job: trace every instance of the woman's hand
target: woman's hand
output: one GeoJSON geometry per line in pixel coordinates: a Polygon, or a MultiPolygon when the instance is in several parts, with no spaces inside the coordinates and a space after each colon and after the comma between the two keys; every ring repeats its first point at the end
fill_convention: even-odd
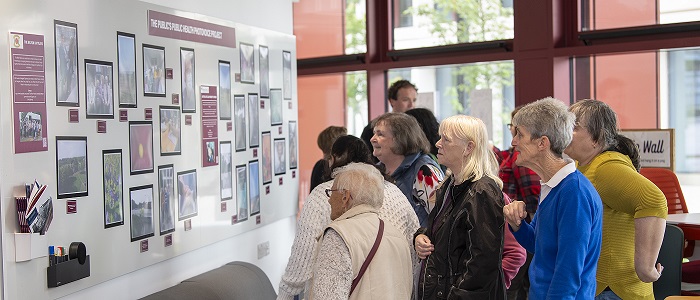
{"type": "Polygon", "coordinates": [[[503,211],[505,219],[512,228],[514,233],[518,231],[522,220],[526,218],[527,214],[525,207],[525,203],[521,201],[514,201],[509,204],[503,207],[503,211]]]}
{"type": "Polygon", "coordinates": [[[429,238],[424,234],[421,234],[417,235],[414,241],[416,253],[420,259],[425,259],[434,251],[434,247],[429,238]]]}

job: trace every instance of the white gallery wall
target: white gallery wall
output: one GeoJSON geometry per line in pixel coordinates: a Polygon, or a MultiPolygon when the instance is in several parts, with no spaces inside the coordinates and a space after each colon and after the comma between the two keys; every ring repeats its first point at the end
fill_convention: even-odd
{"type": "MultiPolygon", "coordinates": [[[[219,166],[202,168],[200,98],[197,92],[197,112],[191,114],[192,126],[182,125],[182,155],[159,157],[158,106],[170,104],[170,94],[180,92],[179,47],[195,49],[196,85],[218,85],[217,61],[230,61],[232,76],[240,71],[239,50],[147,35],[147,11],[152,10],[236,28],[236,43],[243,42],[255,45],[255,84],[232,82],[232,95],[260,93],[257,61],[259,44],[270,48],[270,88],[282,88],[282,51],[289,51],[296,57],[295,39],[292,35],[292,0],[232,1],[202,0],[198,1],[78,0],[47,1],[29,0],[4,3],[0,15],[0,27],[5,33],[5,38],[0,38],[0,104],[0,156],[0,178],[2,254],[2,299],[136,299],[176,284],[185,279],[233,261],[248,261],[262,268],[276,287],[285,268],[294,236],[298,181],[288,166],[285,174],[273,175],[269,195],[262,186],[261,223],[256,225],[256,215],[245,221],[231,226],[230,218],[237,205],[229,200],[227,213],[220,210],[219,166]],[[114,91],[117,87],[116,31],[136,34],[137,74],[142,74],[141,45],[145,43],[166,47],[166,68],[173,68],[175,78],[167,81],[167,98],[144,97],[141,77],[138,82],[138,107],[128,109],[129,121],[144,120],[144,107],[153,108],[154,141],[154,174],[129,175],[129,142],[128,123],[119,121],[118,95],[115,91],[114,119],[107,120],[107,133],[97,134],[95,119],[86,119],[84,58],[114,62],[114,91]],[[18,228],[12,189],[36,179],[48,185],[54,199],[54,219],[47,235],[49,245],[67,246],[73,241],[83,241],[91,258],[91,276],[56,288],[47,288],[46,271],[48,259],[44,257],[16,263],[14,235],[18,228]],[[182,221],[177,221],[172,246],[164,248],[156,220],[154,237],[149,237],[149,252],[140,252],[139,241],[131,242],[129,238],[129,187],[153,183],[157,195],[158,165],[175,164],[175,171],[196,169],[198,174],[199,214],[191,219],[192,229],[186,232],[182,221]],[[13,145],[13,102],[8,32],[18,32],[44,35],[45,51],[46,104],[48,117],[48,151],[16,154],[13,145]],[[69,124],[68,107],[56,106],[53,20],[76,23],[78,27],[80,100],[79,123],[69,124]],[[55,138],[59,136],[88,136],[88,196],[77,197],[78,213],[66,214],[66,199],[56,199],[56,163],[55,138]],[[103,224],[102,167],[102,149],[123,148],[125,225],[105,229],[103,224]],[[269,255],[258,259],[258,244],[269,242],[269,255]]],[[[284,121],[281,126],[269,125],[270,101],[263,98],[264,106],[260,111],[260,131],[270,131],[273,138],[285,138],[289,149],[289,121],[297,121],[296,62],[292,59],[292,99],[283,101],[284,121]]],[[[247,147],[244,152],[233,152],[233,166],[262,157],[247,147]]],[[[219,141],[231,141],[233,133],[226,130],[226,121],[218,121],[219,141]]]]}

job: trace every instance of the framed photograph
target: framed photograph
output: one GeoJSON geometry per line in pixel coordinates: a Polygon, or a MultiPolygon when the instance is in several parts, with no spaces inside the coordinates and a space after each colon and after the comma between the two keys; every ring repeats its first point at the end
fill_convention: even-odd
{"type": "Polygon", "coordinates": [[[153,126],[151,121],[130,121],[129,126],[130,163],[130,174],[133,175],[153,172],[154,165],[153,154],[153,147],[152,143],[153,139],[153,126]]]}
{"type": "Polygon", "coordinates": [[[259,100],[257,94],[252,93],[248,95],[248,112],[249,122],[248,126],[249,130],[249,143],[250,148],[254,148],[259,146],[260,141],[259,120],[259,100]]]}
{"type": "Polygon", "coordinates": [[[260,195],[259,172],[259,164],[258,160],[254,160],[249,162],[248,166],[249,172],[248,180],[249,182],[249,189],[250,211],[250,216],[255,215],[260,213],[260,195]]]}
{"type": "Polygon", "coordinates": [[[226,141],[224,142],[220,142],[220,195],[222,201],[232,199],[232,184],[233,180],[232,173],[232,147],[230,141],[226,141]]]}
{"type": "Polygon", "coordinates": [[[262,153],[261,155],[262,157],[261,164],[262,162],[262,176],[263,184],[269,184],[272,180],[272,161],[271,156],[272,142],[271,135],[270,131],[266,131],[261,133],[262,145],[261,149],[262,153]]]}
{"type": "Polygon", "coordinates": [[[181,79],[181,100],[182,112],[188,113],[192,113],[196,112],[196,101],[195,78],[195,53],[193,49],[184,48],[180,48],[181,79]]]}
{"type": "Polygon", "coordinates": [[[174,177],[175,179],[174,166],[171,164],[158,167],[158,182],[159,204],[159,229],[160,235],[163,235],[175,231],[175,219],[174,204],[176,200],[174,177]]]}
{"type": "Polygon", "coordinates": [[[181,113],[179,107],[175,106],[159,106],[160,126],[160,156],[177,155],[181,154],[181,113]]]}
{"type": "Polygon", "coordinates": [[[136,65],[136,50],[135,35],[133,34],[121,32],[117,32],[117,57],[118,79],[118,87],[119,107],[124,108],[133,108],[137,107],[137,88],[136,65]]]}
{"type": "Polygon", "coordinates": [[[197,215],[198,214],[197,181],[197,175],[196,170],[192,170],[177,172],[178,187],[179,211],[178,216],[178,220],[184,220],[197,215]]]}
{"type": "Polygon", "coordinates": [[[278,89],[270,89],[270,121],[271,125],[281,125],[283,122],[283,115],[282,90],[278,89]]]}
{"type": "Polygon", "coordinates": [[[86,101],[86,118],[109,119],[114,119],[113,81],[113,66],[111,62],[100,61],[85,59],[85,79],[86,101]]]}
{"type": "Polygon", "coordinates": [[[259,48],[259,59],[260,87],[260,98],[269,98],[269,50],[267,46],[262,46],[262,44],[259,48]]]}
{"type": "Polygon", "coordinates": [[[245,101],[245,95],[234,95],[234,116],[235,138],[235,148],[236,152],[242,151],[246,150],[246,124],[245,101]]]}
{"type": "Polygon", "coordinates": [[[231,100],[231,68],[229,62],[220,60],[219,63],[219,113],[220,120],[231,120],[232,113],[231,100]]]}
{"type": "Polygon", "coordinates": [[[274,138],[274,175],[281,175],[286,173],[286,147],[285,138],[274,138]]]}
{"type": "Polygon", "coordinates": [[[297,169],[298,165],[298,154],[297,131],[297,121],[289,121],[288,127],[289,149],[289,169],[297,169]]]}
{"type": "Polygon", "coordinates": [[[139,186],[129,188],[130,195],[131,213],[131,242],[154,236],[153,205],[153,184],[139,186]]]}
{"type": "Polygon", "coordinates": [[[240,63],[241,83],[248,83],[255,84],[255,76],[254,69],[255,65],[254,60],[254,45],[241,42],[239,46],[240,52],[240,63]]]}
{"type": "Polygon", "coordinates": [[[143,57],[143,74],[144,96],[159,97],[166,97],[165,62],[165,49],[164,47],[145,44],[142,45],[143,57]]]}
{"type": "Polygon", "coordinates": [[[57,199],[79,197],[88,196],[88,176],[87,172],[88,168],[87,153],[87,137],[63,136],[56,136],[56,143],[57,199]]]}
{"type": "Polygon", "coordinates": [[[283,51],[283,83],[284,99],[288,100],[292,100],[292,61],[291,52],[287,51],[283,51]]]}
{"type": "Polygon", "coordinates": [[[236,170],[237,178],[236,176],[237,192],[237,221],[240,222],[244,221],[248,219],[249,212],[248,205],[247,177],[246,164],[236,166],[236,170]]]}
{"type": "Polygon", "coordinates": [[[61,106],[79,106],[78,69],[78,45],[77,24],[54,20],[54,34],[55,56],[56,88],[56,105],[61,106]]]}
{"type": "Polygon", "coordinates": [[[35,142],[42,141],[44,136],[42,120],[44,112],[38,111],[20,111],[18,115],[19,115],[19,122],[20,132],[19,130],[20,138],[19,142],[35,142]]]}
{"type": "Polygon", "coordinates": [[[124,224],[123,207],[123,181],[122,158],[122,149],[115,149],[111,150],[102,150],[103,170],[103,184],[104,206],[104,228],[108,228],[124,224]]]}

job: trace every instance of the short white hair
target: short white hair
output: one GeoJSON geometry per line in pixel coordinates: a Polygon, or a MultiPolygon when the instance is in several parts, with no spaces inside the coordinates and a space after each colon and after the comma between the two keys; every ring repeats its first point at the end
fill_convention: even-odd
{"type": "Polygon", "coordinates": [[[363,163],[350,163],[339,170],[334,180],[335,187],[340,190],[348,190],[352,197],[350,208],[361,204],[366,204],[378,209],[382,206],[384,198],[384,180],[382,175],[377,168],[371,165],[363,163]]]}

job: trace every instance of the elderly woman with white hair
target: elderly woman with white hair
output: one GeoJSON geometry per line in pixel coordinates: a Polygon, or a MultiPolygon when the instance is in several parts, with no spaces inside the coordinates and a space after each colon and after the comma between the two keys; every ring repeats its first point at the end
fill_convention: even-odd
{"type": "Polygon", "coordinates": [[[410,299],[412,290],[412,266],[410,249],[404,235],[389,222],[384,222],[378,215],[378,211],[382,206],[384,195],[384,180],[382,175],[374,166],[367,164],[349,164],[336,175],[331,188],[325,191],[330,196],[331,214],[332,222],[325,230],[318,244],[316,259],[313,269],[310,299],[332,300],[337,299],[391,299],[401,300],[410,299]]]}
{"type": "Polygon", "coordinates": [[[573,160],[563,157],[562,153],[572,140],[575,117],[561,101],[551,98],[545,98],[529,104],[521,108],[512,120],[516,132],[511,144],[519,154],[516,161],[517,165],[531,168],[542,180],[539,207],[530,223],[522,221],[527,215],[524,203],[519,200],[507,205],[503,209],[506,220],[519,243],[534,255],[529,269],[530,279],[529,299],[594,299],[596,289],[596,270],[601,247],[602,225],[602,206],[601,199],[590,181],[577,169],[573,160]]]}
{"type": "Polygon", "coordinates": [[[439,163],[446,166],[452,173],[442,184],[436,193],[436,203],[427,220],[427,228],[420,228],[414,240],[416,252],[423,261],[416,294],[418,299],[505,299],[505,285],[501,259],[504,241],[504,227],[502,182],[498,176],[498,164],[489,144],[486,126],[480,119],[471,116],[457,115],[445,119],[439,126],[440,139],[437,143],[439,163]]]}

